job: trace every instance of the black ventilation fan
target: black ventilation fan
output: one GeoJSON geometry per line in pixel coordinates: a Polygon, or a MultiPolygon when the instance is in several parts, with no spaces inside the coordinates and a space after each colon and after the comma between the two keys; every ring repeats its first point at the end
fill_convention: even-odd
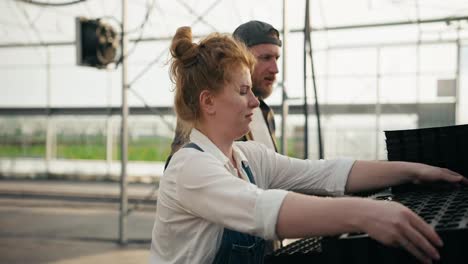
{"type": "Polygon", "coordinates": [[[120,45],[120,40],[119,35],[112,26],[104,22],[100,19],[89,19],[82,17],[78,17],[76,20],[76,40],[77,64],[83,66],[87,66],[99,68],[106,68],[108,64],[115,62],[117,59],[117,51],[120,45]]]}

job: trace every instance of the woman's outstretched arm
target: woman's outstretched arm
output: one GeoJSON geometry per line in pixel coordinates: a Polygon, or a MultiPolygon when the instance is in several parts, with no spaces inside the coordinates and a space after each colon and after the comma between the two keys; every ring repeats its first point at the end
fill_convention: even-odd
{"type": "Polygon", "coordinates": [[[468,184],[468,180],[461,175],[450,170],[419,163],[405,162],[369,161],[356,161],[353,166],[349,174],[345,189],[347,193],[351,193],[375,189],[383,188],[409,182],[417,183],[428,182],[443,181],[451,183],[457,183],[468,184]]]}
{"type": "Polygon", "coordinates": [[[290,192],[286,196],[280,209],[276,229],[279,238],[294,238],[329,235],[334,235],[351,232],[364,232],[373,238],[386,245],[403,247],[421,261],[429,264],[431,259],[440,259],[435,246],[442,246],[442,241],[434,229],[408,208],[396,202],[380,201],[363,198],[327,198],[311,196],[290,192]]]}

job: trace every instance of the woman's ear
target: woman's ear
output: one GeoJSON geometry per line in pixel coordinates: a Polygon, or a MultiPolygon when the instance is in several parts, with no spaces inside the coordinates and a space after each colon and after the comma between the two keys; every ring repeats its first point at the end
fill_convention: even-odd
{"type": "Polygon", "coordinates": [[[216,112],[214,105],[215,106],[214,98],[214,94],[208,90],[203,90],[200,94],[199,98],[200,102],[200,108],[202,112],[202,113],[206,113],[208,115],[214,115],[216,112]]]}

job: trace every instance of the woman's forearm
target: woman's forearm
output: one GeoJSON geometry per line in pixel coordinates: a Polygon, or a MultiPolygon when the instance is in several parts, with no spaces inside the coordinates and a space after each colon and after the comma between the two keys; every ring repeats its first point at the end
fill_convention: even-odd
{"type": "Polygon", "coordinates": [[[404,162],[369,161],[368,161],[356,161],[351,170],[347,180],[346,189],[345,189],[347,193],[351,193],[375,189],[383,188],[411,181],[414,177],[420,164],[416,163],[404,162]]]}
{"type": "Polygon", "coordinates": [[[315,236],[332,235],[349,232],[355,232],[362,231],[359,227],[362,220],[360,214],[371,200],[356,198],[328,198],[311,196],[290,192],[285,198],[282,205],[278,217],[276,232],[280,238],[295,238],[315,236]]]}

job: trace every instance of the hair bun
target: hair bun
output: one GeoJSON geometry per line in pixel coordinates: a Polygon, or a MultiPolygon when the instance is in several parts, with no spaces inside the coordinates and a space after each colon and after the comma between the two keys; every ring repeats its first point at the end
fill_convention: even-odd
{"type": "Polygon", "coordinates": [[[182,65],[192,61],[197,54],[197,47],[198,45],[192,42],[192,32],[190,27],[182,27],[178,28],[174,37],[172,41],[170,52],[173,57],[182,61],[182,65]]]}

